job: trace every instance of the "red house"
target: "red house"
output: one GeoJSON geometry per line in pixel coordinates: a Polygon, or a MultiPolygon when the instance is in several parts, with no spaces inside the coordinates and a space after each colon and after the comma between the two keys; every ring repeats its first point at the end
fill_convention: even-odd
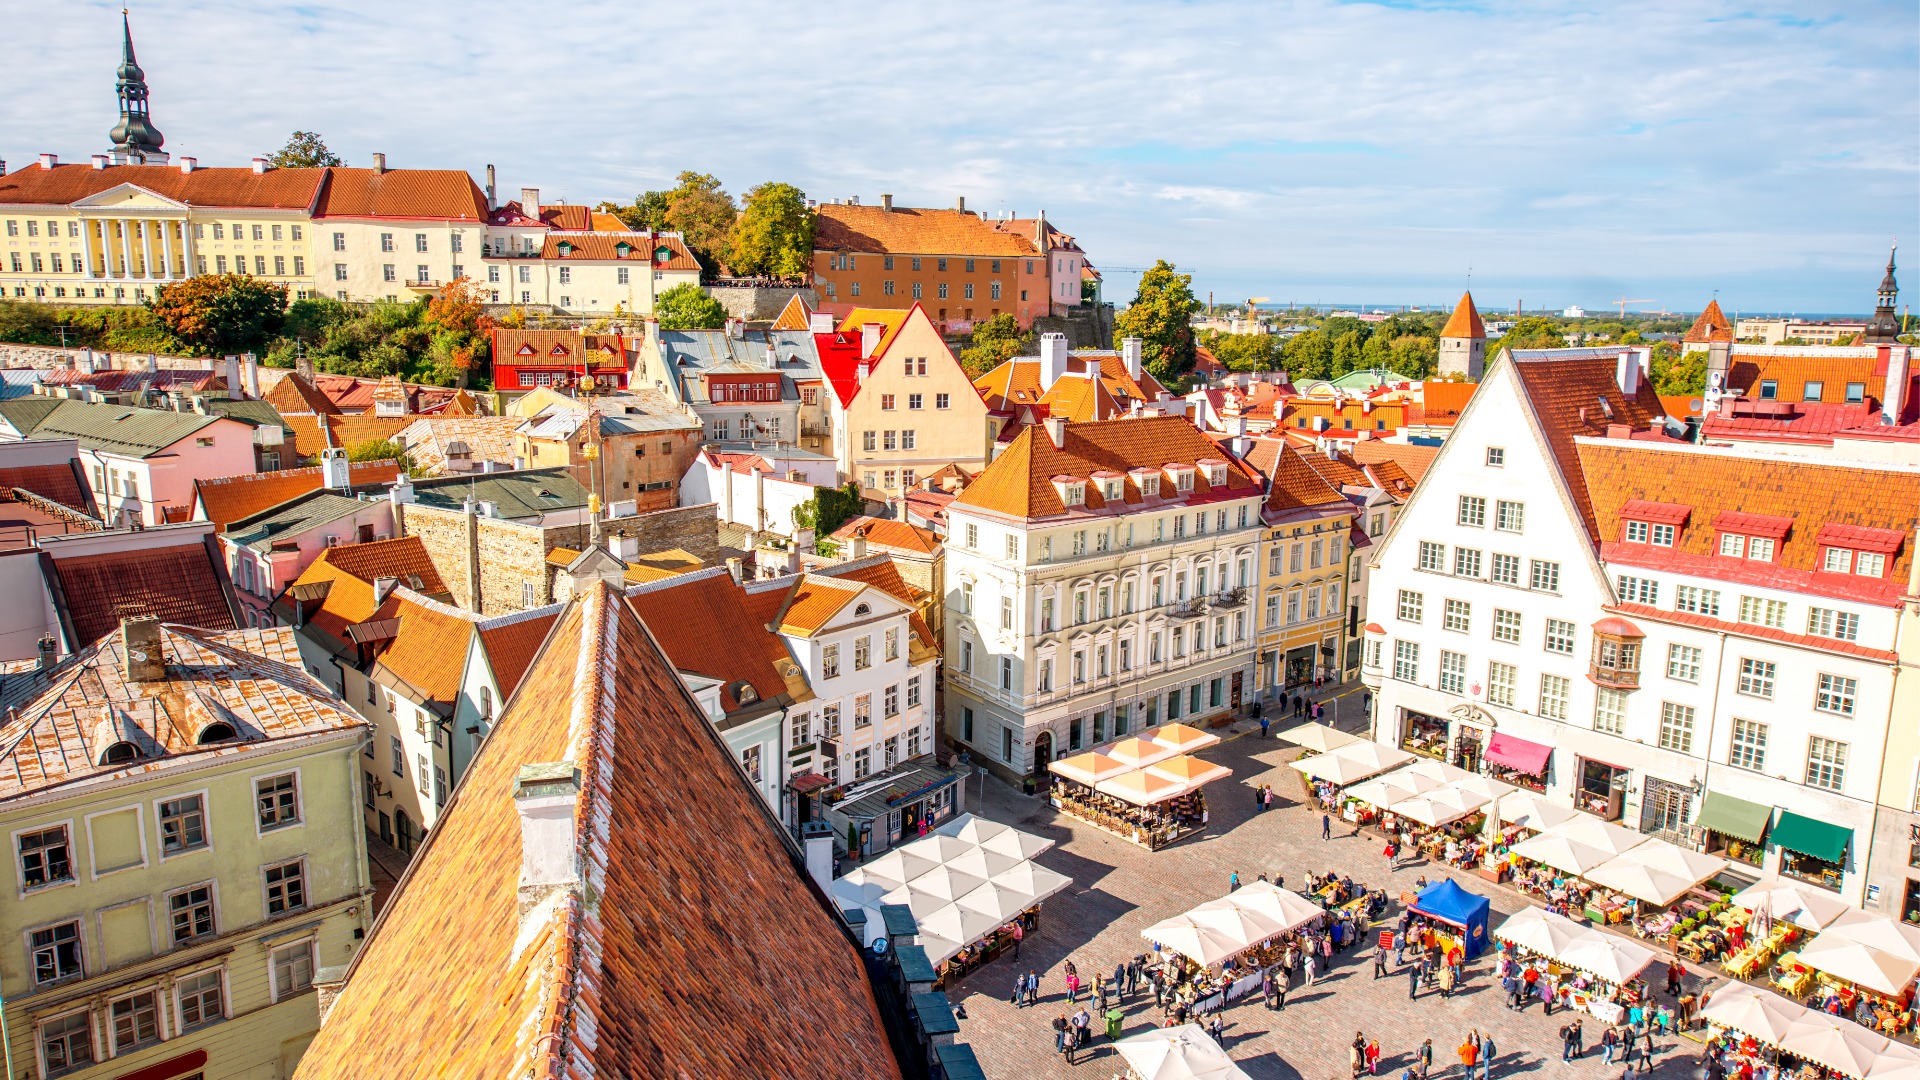
{"type": "Polygon", "coordinates": [[[631,360],[628,354],[629,342],[622,334],[589,334],[579,330],[540,330],[495,328],[492,332],[492,355],[496,390],[512,394],[543,386],[565,388],[577,385],[582,376],[592,375],[600,387],[607,389],[626,389],[631,360]]]}

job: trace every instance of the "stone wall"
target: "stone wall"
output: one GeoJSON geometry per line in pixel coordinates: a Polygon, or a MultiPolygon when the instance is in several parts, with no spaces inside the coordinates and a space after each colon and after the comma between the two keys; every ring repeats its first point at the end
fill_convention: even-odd
{"type": "Polygon", "coordinates": [[[470,532],[468,518],[462,511],[411,504],[404,508],[402,534],[419,537],[457,606],[486,615],[503,614],[551,602],[551,574],[545,558],[552,545],[540,526],[475,515],[470,532]],[[477,570],[479,597],[475,603],[473,575],[477,570]],[[534,586],[530,597],[525,587],[530,583],[534,586]]]}
{"type": "MultiPolygon", "coordinates": [[[[713,502],[690,507],[679,507],[640,513],[629,517],[607,519],[601,523],[601,531],[610,547],[613,537],[630,537],[635,539],[637,554],[649,554],[674,548],[682,549],[701,559],[706,565],[713,565],[720,557],[717,506],[713,502]]],[[[581,550],[586,546],[590,534],[588,525],[582,525],[548,528],[549,546],[581,550]]]]}
{"type": "Polygon", "coordinates": [[[705,286],[705,291],[725,308],[729,316],[750,321],[771,321],[779,315],[793,295],[798,294],[810,310],[817,309],[819,302],[816,290],[810,287],[787,287],[765,286],[741,287],[705,286]]]}
{"type": "Polygon", "coordinates": [[[1113,325],[1114,307],[1105,303],[1060,309],[1065,314],[1036,317],[1033,321],[1032,329],[1036,335],[1057,332],[1067,337],[1070,348],[1079,349],[1083,348],[1108,350],[1114,348],[1113,325]]]}

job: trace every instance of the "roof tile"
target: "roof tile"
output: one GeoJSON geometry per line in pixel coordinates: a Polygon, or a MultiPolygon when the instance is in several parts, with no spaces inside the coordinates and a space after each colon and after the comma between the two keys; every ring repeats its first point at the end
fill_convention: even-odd
{"type": "Polygon", "coordinates": [[[1038,254],[1029,236],[998,230],[974,212],[945,209],[867,206],[829,203],[818,207],[814,250],[909,254],[996,257],[1020,257],[1038,254]]]}

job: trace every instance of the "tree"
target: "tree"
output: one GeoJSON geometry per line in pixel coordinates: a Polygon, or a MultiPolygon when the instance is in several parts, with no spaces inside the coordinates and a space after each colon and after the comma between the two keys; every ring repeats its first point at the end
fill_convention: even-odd
{"type": "Polygon", "coordinates": [[[1706,365],[1709,354],[1704,350],[1683,354],[1673,342],[1659,342],[1654,345],[1650,359],[1651,376],[1657,394],[1673,396],[1704,394],[1706,385],[1706,365]]]}
{"type": "Polygon", "coordinates": [[[970,338],[970,344],[962,348],[959,360],[963,367],[974,376],[984,374],[1006,360],[1022,354],[1034,339],[1031,333],[1022,333],[1014,316],[1009,313],[1003,313],[986,320],[975,322],[970,338]]]}
{"type": "Polygon", "coordinates": [[[1321,380],[1333,377],[1333,350],[1324,329],[1314,329],[1297,335],[1287,340],[1281,351],[1282,366],[1288,372],[1290,381],[1297,385],[1309,380],[1321,380]]]}
{"type": "Polygon", "coordinates": [[[278,334],[286,318],[288,286],[238,274],[196,276],[177,283],[159,286],[147,306],[170,334],[205,356],[252,350],[265,354],[267,344],[278,334]]]}
{"type": "Polygon", "coordinates": [[[1142,276],[1133,302],[1114,318],[1115,349],[1125,337],[1142,338],[1145,366],[1155,378],[1162,381],[1190,370],[1195,360],[1195,343],[1189,320],[1199,305],[1191,289],[1191,275],[1178,274],[1174,265],[1160,259],[1142,276]]]}
{"type": "Polygon", "coordinates": [[[273,168],[339,167],[345,165],[344,160],[330,150],[317,132],[294,131],[284,146],[268,159],[273,168]]]}
{"type": "Polygon", "coordinates": [[[1275,353],[1275,338],[1264,334],[1220,334],[1216,332],[1209,335],[1207,345],[1217,359],[1230,370],[1238,372],[1258,372],[1272,370],[1275,353]]]}
{"type": "Polygon", "coordinates": [[[727,317],[724,307],[698,286],[690,283],[681,283],[661,293],[655,302],[655,312],[662,330],[705,329],[717,329],[723,326],[727,317]]]}
{"type": "Polygon", "coordinates": [[[767,182],[750,189],[744,199],[744,207],[732,232],[727,262],[732,273],[740,275],[764,275],[783,278],[800,278],[807,275],[811,266],[816,216],[806,205],[804,193],[787,183],[767,182]]]}
{"type": "Polygon", "coordinates": [[[1521,318],[1497,341],[1496,352],[1511,349],[1558,348],[1566,346],[1565,331],[1560,323],[1550,318],[1536,316],[1521,318]]]}
{"type": "Polygon", "coordinates": [[[710,175],[683,171],[678,177],[676,187],[665,193],[666,203],[665,220],[668,228],[678,231],[697,255],[703,256],[703,264],[718,262],[726,257],[731,233],[738,215],[732,198],[723,190],[719,181],[710,175]]]}
{"type": "Polygon", "coordinates": [[[489,346],[486,331],[492,327],[494,321],[484,314],[479,292],[465,275],[445,285],[429,302],[424,322],[432,333],[432,346],[429,354],[436,364],[446,366],[457,386],[464,388],[473,369],[487,358],[489,346]]]}
{"type": "Polygon", "coordinates": [[[604,201],[597,206],[595,210],[613,214],[631,228],[638,230],[663,230],[669,228],[666,216],[668,204],[665,191],[649,191],[637,195],[633,203],[625,205],[604,201]]]}
{"type": "Polygon", "coordinates": [[[403,474],[411,474],[412,462],[402,445],[390,439],[367,440],[347,447],[347,457],[350,463],[359,463],[392,460],[398,463],[403,474]]]}

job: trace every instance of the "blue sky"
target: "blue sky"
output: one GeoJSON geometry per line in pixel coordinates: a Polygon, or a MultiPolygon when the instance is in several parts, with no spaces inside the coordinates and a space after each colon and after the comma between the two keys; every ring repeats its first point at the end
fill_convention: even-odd
{"type": "MultiPolygon", "coordinates": [[[[294,128],[317,130],[354,165],[383,150],[394,167],[498,167],[503,190],[529,186],[575,201],[624,200],[688,167],[717,174],[736,193],[766,178],[791,181],[819,200],[891,193],[899,203],[1048,214],[1106,267],[1140,267],[1164,256],[1192,272],[1202,295],[1393,304],[1451,301],[1468,279],[1487,306],[1602,306],[1618,296],[1649,300],[1634,307],[1696,310],[1715,293],[1735,310],[1865,311],[1893,236],[1910,239],[1910,293],[1920,297],[1920,23],[1912,0],[1772,5],[1695,0],[1553,2],[1549,0],[1096,4],[493,3],[218,0],[134,0],[133,27],[168,150],[227,165],[277,147],[294,128]]],[[[2,1],[0,154],[17,169],[45,150],[76,159],[105,148],[119,44],[117,3],[2,1]]],[[[1133,275],[1112,273],[1110,299],[1130,296],[1133,275]]]]}

